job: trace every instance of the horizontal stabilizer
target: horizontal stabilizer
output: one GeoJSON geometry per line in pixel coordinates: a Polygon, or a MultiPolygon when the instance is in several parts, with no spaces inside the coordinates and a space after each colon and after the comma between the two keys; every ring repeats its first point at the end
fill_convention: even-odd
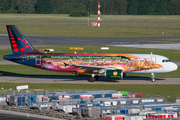
{"type": "Polygon", "coordinates": [[[25,58],[19,57],[5,57],[8,58],[18,60],[24,59],[25,58]]]}
{"type": "Polygon", "coordinates": [[[25,59],[23,57],[12,55],[4,55],[3,58],[7,60],[11,59],[12,60],[20,60],[25,59]]]}

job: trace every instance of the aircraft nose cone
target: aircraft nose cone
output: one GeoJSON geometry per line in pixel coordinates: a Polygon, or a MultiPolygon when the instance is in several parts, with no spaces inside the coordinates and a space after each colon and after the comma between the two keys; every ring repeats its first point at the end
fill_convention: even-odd
{"type": "Polygon", "coordinates": [[[174,63],[172,63],[170,64],[168,69],[170,70],[168,71],[174,71],[178,69],[178,66],[174,63]]]}
{"type": "Polygon", "coordinates": [[[175,66],[174,68],[175,68],[176,71],[178,68],[178,67],[174,62],[175,66]]]}

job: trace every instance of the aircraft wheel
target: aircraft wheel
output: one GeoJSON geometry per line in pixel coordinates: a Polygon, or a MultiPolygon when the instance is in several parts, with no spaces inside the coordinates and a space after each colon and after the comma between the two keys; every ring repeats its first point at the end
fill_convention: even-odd
{"type": "Polygon", "coordinates": [[[154,77],[151,81],[154,82],[156,81],[154,77]]]}
{"type": "Polygon", "coordinates": [[[79,74],[77,71],[76,73],[77,77],[79,74]]]}
{"type": "Polygon", "coordinates": [[[91,77],[89,80],[89,82],[93,82],[97,79],[95,77],[91,77]]]}
{"type": "Polygon", "coordinates": [[[123,77],[126,77],[127,73],[123,73],[123,77]]]}
{"type": "Polygon", "coordinates": [[[94,76],[97,81],[99,78],[99,76],[94,76]]]}

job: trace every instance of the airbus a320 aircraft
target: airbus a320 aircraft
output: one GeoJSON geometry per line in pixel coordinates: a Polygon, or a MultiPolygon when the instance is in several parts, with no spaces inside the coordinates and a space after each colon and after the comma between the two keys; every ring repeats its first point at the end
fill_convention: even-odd
{"type": "Polygon", "coordinates": [[[91,82],[95,82],[93,81],[98,80],[98,77],[101,76],[114,80],[118,80],[122,79],[125,74],[128,73],[151,73],[152,77],[152,81],[155,82],[154,74],[157,73],[162,73],[174,71],[178,68],[176,64],[172,62],[166,57],[160,55],[150,54],[95,54],[89,53],[91,54],[86,54],[78,53],[80,54],[72,53],[43,53],[36,51],[33,47],[18,29],[13,25],[6,25],[13,54],[8,55],[4,55],[3,58],[7,60],[33,67],[52,71],[67,72],[83,73],[87,73],[92,74],[92,77],[88,80],[91,82]]]}

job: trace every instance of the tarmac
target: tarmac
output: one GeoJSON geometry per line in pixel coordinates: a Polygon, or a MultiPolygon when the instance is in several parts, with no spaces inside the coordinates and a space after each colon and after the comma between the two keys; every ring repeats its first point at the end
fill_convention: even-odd
{"type": "MultiPolygon", "coordinates": [[[[178,42],[162,41],[162,39],[180,39],[180,35],[150,35],[152,36],[143,35],[139,37],[135,37],[131,36],[129,37],[119,36],[113,37],[115,36],[109,37],[101,37],[93,36],[89,37],[77,36],[71,36],[53,35],[25,35],[25,36],[28,40],[34,47],[41,46],[46,46],[65,45],[88,45],[103,46],[107,46],[126,47],[130,47],[147,48],[166,49],[170,49],[179,50],[180,48],[180,43],[178,42]]],[[[9,38],[8,38],[7,34],[0,34],[0,49],[5,48],[10,48],[9,38]]]]}
{"type": "Polygon", "coordinates": [[[151,82],[151,78],[145,77],[124,77],[123,80],[110,80],[104,77],[99,77],[99,80],[98,80],[94,82],[89,82],[87,81],[91,78],[89,77],[83,77],[73,76],[69,77],[59,76],[8,76],[10,75],[6,76],[2,75],[1,77],[0,75],[0,82],[7,83],[56,83],[73,84],[180,84],[180,78],[156,78],[156,82],[151,82]]]}

